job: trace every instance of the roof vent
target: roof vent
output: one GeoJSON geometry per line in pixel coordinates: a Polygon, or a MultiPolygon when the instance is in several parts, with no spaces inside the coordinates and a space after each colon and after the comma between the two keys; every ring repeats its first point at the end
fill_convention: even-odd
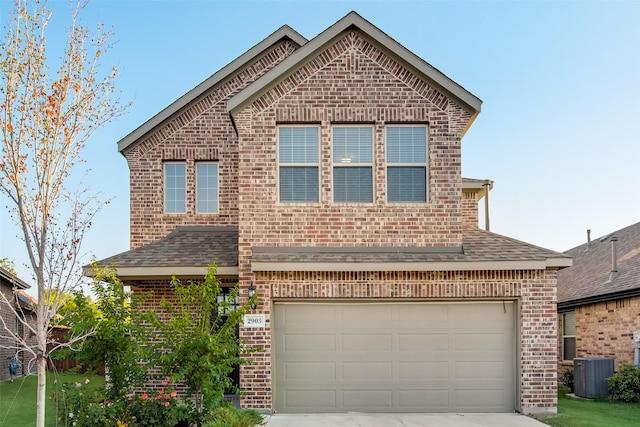
{"type": "Polygon", "coordinates": [[[585,251],[589,250],[589,249],[591,246],[591,230],[589,229],[587,229],[587,245],[585,249],[585,251]]]}
{"type": "Polygon", "coordinates": [[[609,278],[607,282],[608,283],[612,282],[618,275],[617,258],[617,245],[618,237],[616,236],[612,236],[610,240],[611,241],[612,255],[612,267],[609,278]]]}

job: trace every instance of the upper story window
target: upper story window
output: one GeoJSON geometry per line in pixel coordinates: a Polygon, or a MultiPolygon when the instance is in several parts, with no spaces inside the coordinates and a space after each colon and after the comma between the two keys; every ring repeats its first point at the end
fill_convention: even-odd
{"type": "Polygon", "coordinates": [[[333,128],[333,196],[335,202],[366,202],[371,203],[373,199],[373,127],[340,126],[333,128]]]}
{"type": "Polygon", "coordinates": [[[218,185],[218,163],[203,163],[196,163],[196,213],[218,213],[219,198],[218,185]]]}
{"type": "Polygon", "coordinates": [[[388,202],[403,202],[426,203],[427,197],[427,128],[423,126],[388,126],[386,130],[387,176],[387,186],[388,202]]]}
{"type": "Polygon", "coordinates": [[[166,213],[186,213],[186,164],[182,162],[169,162],[164,164],[164,204],[166,213]]]}
{"type": "Polygon", "coordinates": [[[319,202],[319,128],[315,126],[280,126],[278,132],[279,191],[279,202],[319,202]]]}
{"type": "Polygon", "coordinates": [[[575,311],[570,311],[562,314],[562,327],[563,349],[563,360],[573,360],[576,356],[576,328],[575,311]]]}

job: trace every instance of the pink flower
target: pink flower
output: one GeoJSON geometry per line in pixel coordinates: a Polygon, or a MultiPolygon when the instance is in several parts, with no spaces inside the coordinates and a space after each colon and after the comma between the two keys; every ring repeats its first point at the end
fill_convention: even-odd
{"type": "Polygon", "coordinates": [[[164,386],[165,386],[169,383],[167,381],[163,381],[162,384],[164,386]]]}
{"type": "Polygon", "coordinates": [[[171,397],[175,397],[177,396],[177,392],[176,391],[172,391],[170,394],[171,397]]]}
{"type": "Polygon", "coordinates": [[[170,401],[169,403],[168,401],[164,403],[164,406],[167,407],[170,405],[170,401]]]}
{"type": "Polygon", "coordinates": [[[146,400],[148,398],[148,394],[147,393],[143,393],[140,397],[141,399],[146,400]]]}
{"type": "Polygon", "coordinates": [[[168,400],[172,397],[168,394],[165,394],[164,397],[167,401],[168,400]]]}
{"type": "Polygon", "coordinates": [[[87,379],[85,379],[85,385],[90,383],[90,381],[87,377],[87,379]]]}
{"type": "Polygon", "coordinates": [[[82,386],[82,384],[78,382],[77,382],[76,381],[75,386],[78,388],[82,386]]]}

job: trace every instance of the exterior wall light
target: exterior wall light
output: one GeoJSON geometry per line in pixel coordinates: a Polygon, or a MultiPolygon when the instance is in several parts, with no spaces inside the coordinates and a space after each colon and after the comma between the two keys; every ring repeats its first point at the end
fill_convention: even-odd
{"type": "MultiPolygon", "coordinates": [[[[250,282],[248,290],[248,295],[249,299],[250,299],[256,295],[256,289],[252,280],[250,282]]],[[[257,306],[257,302],[252,302],[251,304],[251,308],[255,310],[257,306]]]]}

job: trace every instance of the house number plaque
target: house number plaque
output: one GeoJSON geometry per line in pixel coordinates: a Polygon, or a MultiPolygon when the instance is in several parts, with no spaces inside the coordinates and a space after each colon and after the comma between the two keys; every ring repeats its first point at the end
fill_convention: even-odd
{"type": "Polygon", "coordinates": [[[246,328],[262,328],[266,327],[266,318],[264,314],[256,314],[252,315],[248,314],[244,316],[243,323],[246,328]]]}

